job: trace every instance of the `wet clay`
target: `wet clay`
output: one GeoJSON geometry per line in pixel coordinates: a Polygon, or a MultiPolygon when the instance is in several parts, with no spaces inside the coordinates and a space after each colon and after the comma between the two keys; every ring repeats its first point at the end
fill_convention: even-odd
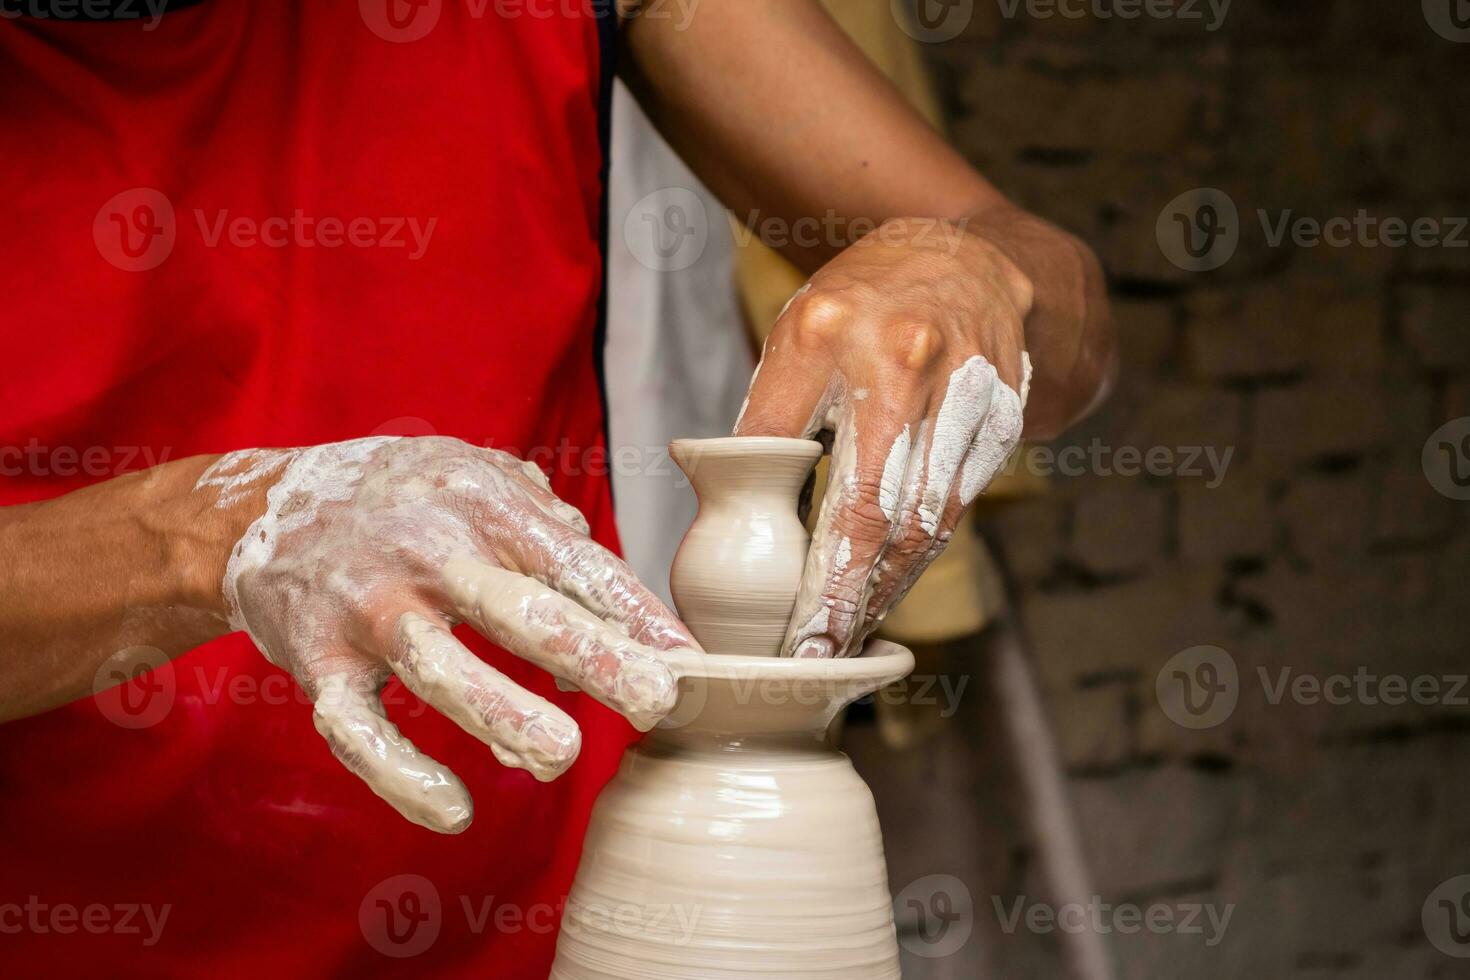
{"type": "Polygon", "coordinates": [[[671,442],[670,455],[688,476],[699,500],[699,511],[675,558],[669,582],[678,612],[705,650],[731,655],[778,656],[781,650],[811,539],[797,515],[797,497],[823,449],[813,440],[766,437],[729,437],[671,442]]]}
{"type": "Polygon", "coordinates": [[[815,445],[799,440],[745,438],[676,443],[671,451],[690,474],[700,495],[700,515],[676,558],[672,581],[679,611],[707,652],[678,652],[671,670],[678,678],[677,706],[640,745],[630,749],[594,808],[579,869],[566,906],[551,976],[557,980],[734,980],[777,977],[810,980],[895,980],[901,975],[880,831],[871,794],[845,756],[828,745],[825,732],[842,706],[910,673],[914,662],[910,651],[885,641],[871,641],[858,657],[800,660],[777,656],[805,556],[806,535],[796,533],[796,492],[816,457],[815,445]],[[748,610],[750,625],[741,633],[741,609],[748,610]]]}
{"type": "Polygon", "coordinates": [[[391,676],[488,747],[496,759],[546,782],[567,771],[581,751],[581,731],[569,714],[481,660],[450,631],[461,622],[647,729],[675,706],[676,678],[659,653],[696,644],[681,624],[620,560],[589,538],[583,516],[551,493],[546,474],[526,461],[446,437],[416,437],[379,437],[305,448],[248,450],[223,456],[203,474],[195,490],[233,508],[265,488],[263,510],[233,547],[221,588],[234,628],[245,630],[268,660],[291,673],[312,701],[315,726],[340,762],[413,823],[444,833],[462,832],[472,820],[473,804],[463,781],[417,747],[387,718],[378,694],[391,676]]]}

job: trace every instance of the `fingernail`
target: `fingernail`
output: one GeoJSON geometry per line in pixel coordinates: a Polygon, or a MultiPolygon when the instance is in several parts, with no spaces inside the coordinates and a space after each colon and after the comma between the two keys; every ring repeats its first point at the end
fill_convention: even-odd
{"type": "Polygon", "coordinates": [[[473,806],[451,805],[444,808],[437,817],[438,824],[434,829],[439,832],[452,835],[460,834],[469,827],[473,819],[473,806]]]}
{"type": "Polygon", "coordinates": [[[626,716],[638,729],[646,731],[672,710],[676,702],[677,687],[670,672],[659,663],[645,667],[639,666],[626,668],[619,680],[618,687],[626,716]]]}
{"type": "Polygon", "coordinates": [[[802,642],[796,649],[793,656],[799,659],[818,659],[831,658],[835,656],[836,648],[835,643],[829,638],[825,636],[814,636],[802,642]]]}
{"type": "Polygon", "coordinates": [[[526,730],[526,735],[531,745],[543,755],[550,767],[559,771],[564,769],[576,758],[580,747],[577,728],[573,727],[569,730],[560,726],[548,726],[538,722],[533,724],[526,730]]]}

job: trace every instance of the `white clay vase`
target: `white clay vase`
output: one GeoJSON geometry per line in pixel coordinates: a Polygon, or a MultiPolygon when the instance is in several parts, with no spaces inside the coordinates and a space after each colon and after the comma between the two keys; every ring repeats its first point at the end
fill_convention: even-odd
{"type": "MultiPolygon", "coordinates": [[[[626,756],[594,807],[578,871],[565,909],[551,976],[555,980],[897,980],[898,952],[881,837],[872,795],[843,754],[830,747],[825,734],[841,707],[907,675],[915,665],[910,651],[889,642],[871,641],[859,657],[832,660],[783,658],[766,654],[769,636],[755,655],[730,655],[719,644],[739,622],[739,603],[720,596],[721,616],[701,619],[689,605],[716,591],[707,584],[683,591],[678,607],[708,652],[669,655],[681,688],[676,711],[626,756]]],[[[782,527],[767,493],[726,494],[702,464],[693,468],[701,500],[700,517],[676,557],[675,582],[691,561],[707,563],[695,579],[714,582],[710,554],[764,554],[764,545],[742,548],[725,535],[759,536],[765,528],[782,527]],[[715,525],[705,504],[716,496],[732,511],[742,498],[767,516],[746,521],[726,512],[715,525]],[[707,533],[718,525],[742,530],[707,533]]],[[[792,465],[790,440],[738,440],[767,444],[763,452],[740,453],[745,468],[758,469],[769,456],[782,471],[784,505],[794,519],[795,491],[811,462],[792,465]]],[[[794,594],[807,540],[785,530],[785,554],[772,554],[794,594]]],[[[726,570],[736,594],[749,594],[746,568],[726,570]]],[[[764,589],[752,604],[756,616],[768,616],[769,596],[764,589]]],[[[752,483],[751,474],[726,468],[726,478],[752,483]]],[[[699,453],[700,443],[686,444],[681,465],[699,453]]],[[[736,454],[720,446],[721,459],[736,454]]]]}
{"type": "Polygon", "coordinates": [[[822,451],[819,442],[766,436],[675,440],[669,446],[671,456],[688,476],[698,498],[698,513],[675,558],[670,577],[671,592],[680,615],[706,649],[720,654],[778,656],[800,583],[810,538],[797,513],[797,498],[822,451]]]}

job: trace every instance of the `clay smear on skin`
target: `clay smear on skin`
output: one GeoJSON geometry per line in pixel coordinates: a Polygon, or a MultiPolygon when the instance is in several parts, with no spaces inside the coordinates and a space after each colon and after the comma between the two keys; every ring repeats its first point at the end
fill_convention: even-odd
{"type": "Polygon", "coordinates": [[[976,436],[991,409],[993,391],[998,381],[994,367],[982,355],[973,355],[950,375],[943,402],[935,422],[928,457],[926,482],[918,510],[921,527],[931,536],[936,534],[952,487],[966,455],[976,443],[976,436]]]}
{"type": "Polygon", "coordinates": [[[962,504],[968,506],[991,481],[1019,445],[1023,424],[1023,413],[1031,372],[1029,358],[1023,353],[1023,370],[1022,393],[1019,397],[1013,389],[996,379],[989,409],[966,458],[960,478],[959,497],[962,504]]]}
{"type": "Polygon", "coordinates": [[[452,773],[416,749],[385,716],[380,700],[359,691],[347,673],[328,675],[321,681],[313,714],[314,725],[341,763],[364,779],[370,789],[414,823],[442,832],[456,833],[466,828],[473,818],[473,803],[463,783],[452,773]],[[412,792],[403,792],[411,784],[412,792]]]}
{"type": "Polygon", "coordinates": [[[789,633],[785,648],[798,657],[836,656],[829,641],[819,639],[810,648],[802,649],[808,640],[828,634],[832,614],[830,605],[822,599],[829,579],[841,574],[851,560],[851,541],[845,537],[839,542],[831,531],[837,513],[852,501],[856,491],[857,449],[852,407],[841,396],[843,389],[840,379],[835,379],[807,425],[808,437],[824,429],[833,431],[834,437],[826,492],[822,500],[818,519],[793,613],[793,623],[801,623],[789,633]],[[845,553],[842,568],[835,567],[839,553],[845,553]]]}
{"type": "MultiPolygon", "coordinates": [[[[917,520],[925,533],[937,541],[930,554],[938,553],[940,524],[952,491],[967,506],[987,485],[1019,444],[1025,393],[1029,390],[1031,371],[1029,357],[1022,352],[1022,396],[1000,380],[994,366],[984,357],[976,354],[950,374],[941,407],[932,424],[926,418],[915,434],[907,424],[898,434],[885,459],[878,492],[880,509],[896,531],[903,520],[917,520]]],[[[834,555],[826,554],[824,529],[830,528],[828,503],[835,495],[841,503],[847,501],[840,492],[825,499],[812,556],[827,571],[823,582],[843,575],[851,559],[851,542],[843,539],[834,555]]],[[[834,446],[832,487],[843,491],[851,488],[856,453],[854,432],[851,445],[834,446]]],[[[827,608],[813,611],[791,638],[795,645],[826,632],[831,620],[827,608]]],[[[924,560],[905,577],[905,589],[929,561],[924,560]]],[[[881,588],[882,581],[873,581],[862,595],[864,609],[871,592],[881,588]]],[[[821,408],[822,418],[830,423],[830,405],[837,400],[828,398],[821,408]]],[[[811,600],[804,596],[797,608],[807,609],[811,600]]],[[[880,580],[885,569],[881,559],[876,572],[880,580]]],[[[843,416],[851,423],[850,411],[843,416]]]]}
{"type": "Polygon", "coordinates": [[[851,558],[851,541],[849,537],[844,536],[839,543],[837,551],[834,558],[834,567],[836,571],[840,572],[844,570],[850,562],[851,558]]]}
{"type": "Polygon", "coordinates": [[[452,602],[502,646],[513,642],[496,624],[514,622],[518,624],[514,647],[540,651],[539,665],[566,679],[621,713],[640,730],[647,731],[674,706],[678,686],[670,669],[644,646],[613,630],[582,609],[561,598],[536,580],[491,566],[471,557],[454,557],[445,566],[445,577],[452,602]]]}
{"type": "Polygon", "coordinates": [[[216,508],[222,509],[234,506],[245,498],[249,486],[273,473],[290,460],[291,454],[285,451],[250,449],[226,454],[209,467],[199,478],[194,489],[215,488],[218,493],[216,508]]]}
{"type": "MultiPolygon", "coordinates": [[[[345,617],[370,617],[375,589],[408,576],[404,587],[436,587],[440,575],[472,576],[449,559],[457,554],[480,578],[496,576],[535,597],[524,620],[504,619],[505,630],[561,668],[630,714],[645,728],[673,704],[675,680],[651,650],[633,641],[621,623],[605,622],[575,603],[629,614],[658,600],[634,591],[625,565],[587,540],[579,513],[551,497],[544,474],[504,454],[446,440],[386,436],[304,449],[246,451],[221,458],[195,485],[218,491],[217,506],[228,507],[264,476],[280,473],[266,493],[266,508],[233,548],[222,584],[232,627],[246,631],[266,658],[294,674],[313,694],[317,727],[341,761],[414,822],[452,833],[468,822],[471,804],[457,777],[415,749],[388,721],[374,692],[390,668],[421,695],[453,690],[457,697],[425,698],[487,744],[502,763],[526,769],[539,779],[551,779],[575,760],[581,737],[574,723],[548,702],[512,684],[455,641],[444,622],[410,613],[399,618],[396,651],[381,664],[364,661],[361,671],[323,665],[345,617]],[[485,537],[443,494],[501,502],[497,541],[538,544],[525,549],[526,573],[501,568],[484,552],[485,537]],[[251,592],[253,576],[264,571],[275,592],[251,592]],[[576,615],[550,615],[557,605],[575,610],[576,615]],[[543,583],[556,579],[572,599],[543,583]]],[[[688,644],[669,616],[641,618],[650,642],[688,644]]]]}
{"type": "Polygon", "coordinates": [[[362,479],[363,467],[379,447],[402,437],[383,436],[271,454],[274,458],[261,458],[259,450],[233,453],[221,458],[202,475],[195,488],[213,485],[222,487],[217,507],[228,507],[248,474],[251,483],[285,462],[287,467],[279,480],[268,490],[266,511],[250,526],[235,547],[227,564],[223,587],[232,628],[246,631],[270,660],[270,653],[251,630],[239,604],[238,582],[241,572],[262,567],[272,559],[282,536],[316,522],[322,504],[351,499],[362,479]],[[288,500],[295,506],[286,508],[288,500]]]}
{"type": "Polygon", "coordinates": [[[879,488],[879,501],[881,509],[890,522],[895,520],[904,479],[909,463],[911,452],[911,440],[910,427],[906,424],[894,442],[885,461],[879,488]]]}
{"type": "Polygon", "coordinates": [[[580,733],[574,722],[550,702],[515,685],[509,678],[482,662],[458,642],[447,629],[411,611],[398,619],[399,653],[392,667],[409,689],[486,743],[503,766],[525,769],[541,782],[554,779],[571,765],[580,751],[580,733]]]}

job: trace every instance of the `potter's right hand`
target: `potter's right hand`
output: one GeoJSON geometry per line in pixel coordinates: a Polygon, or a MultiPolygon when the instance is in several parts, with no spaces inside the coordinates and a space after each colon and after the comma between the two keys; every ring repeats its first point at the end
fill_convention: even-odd
{"type": "Polygon", "coordinates": [[[252,450],[226,455],[205,472],[196,490],[217,493],[218,508],[249,506],[258,517],[235,545],[224,576],[223,595],[233,628],[246,630],[269,661],[290,672],[314,702],[314,722],[338,759],[409,820],[439,832],[458,833],[471,823],[473,804],[461,780],[440,763],[424,755],[387,719],[378,693],[391,676],[489,746],[498,760],[548,781],[569,768],[580,750],[580,730],[566,712],[514,683],[470,652],[450,632],[461,621],[648,729],[674,707],[676,674],[658,652],[698,646],[672,612],[640,583],[626,564],[590,539],[583,515],[553,495],[542,471],[507,454],[450,439],[381,437],[294,450],[252,450]]]}

